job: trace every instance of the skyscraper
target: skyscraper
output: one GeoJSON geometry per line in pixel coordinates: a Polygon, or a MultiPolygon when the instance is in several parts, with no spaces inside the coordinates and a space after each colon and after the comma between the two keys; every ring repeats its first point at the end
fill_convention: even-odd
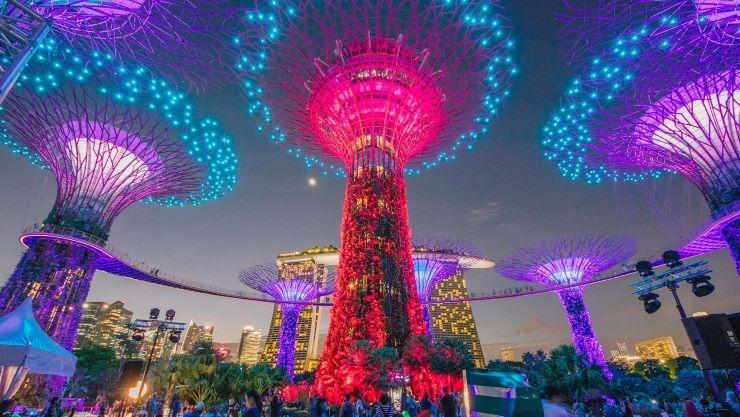
{"type": "MultiPolygon", "coordinates": [[[[335,266],[338,261],[338,249],[330,245],[323,247],[313,247],[298,251],[279,254],[276,259],[282,278],[289,279],[298,276],[312,275],[318,280],[325,279],[327,272],[327,266],[335,266]]],[[[298,329],[296,339],[295,364],[294,373],[299,373],[315,369],[318,364],[319,350],[319,327],[323,310],[317,306],[308,306],[301,313],[298,323],[298,329]]],[[[275,304],[265,343],[260,358],[260,362],[275,364],[277,359],[279,331],[282,317],[280,306],[275,304]]]]}
{"type": "Polygon", "coordinates": [[[514,351],[513,348],[509,347],[504,347],[502,348],[501,349],[501,360],[504,361],[511,362],[515,361],[514,351]]]}
{"type": "MultiPolygon", "coordinates": [[[[451,304],[431,304],[429,309],[432,323],[432,338],[452,338],[459,339],[467,343],[473,354],[475,367],[484,367],[485,363],[482,348],[470,302],[460,302],[451,304]]],[[[468,292],[464,276],[461,272],[454,276],[439,283],[430,299],[435,300],[466,297],[468,292]]]]}
{"type": "Polygon", "coordinates": [[[105,302],[87,302],[83,304],[83,312],[78,334],[75,344],[75,348],[80,348],[91,345],[99,345],[109,347],[115,350],[119,355],[121,337],[125,337],[128,330],[128,325],[131,321],[133,313],[124,308],[124,303],[120,301],[116,301],[110,304],[105,302]]]}
{"type": "Polygon", "coordinates": [[[253,365],[259,362],[260,355],[259,351],[262,340],[262,330],[257,330],[252,326],[245,326],[242,331],[239,346],[237,358],[238,361],[246,365],[253,365]]]}
{"type": "Polygon", "coordinates": [[[670,335],[641,341],[635,344],[635,350],[642,360],[651,359],[657,360],[662,363],[670,359],[678,357],[679,355],[677,348],[673,339],[670,335]]]}
{"type": "Polygon", "coordinates": [[[188,325],[180,341],[176,347],[174,353],[181,354],[187,354],[193,351],[197,344],[201,342],[213,342],[213,333],[214,327],[207,325],[198,325],[191,320],[188,325]]]}

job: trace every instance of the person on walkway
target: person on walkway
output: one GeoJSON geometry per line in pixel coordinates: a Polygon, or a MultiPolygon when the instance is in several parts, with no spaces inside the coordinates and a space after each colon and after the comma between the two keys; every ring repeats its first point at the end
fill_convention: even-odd
{"type": "MultiPolygon", "coordinates": [[[[393,408],[391,404],[391,400],[389,395],[385,393],[381,395],[379,404],[376,407],[373,417],[394,417],[394,412],[393,408]]],[[[453,415],[449,417],[454,417],[453,415]]]]}
{"type": "Polygon", "coordinates": [[[280,400],[279,393],[278,389],[274,389],[272,393],[270,404],[270,417],[280,417],[282,405],[282,401],[280,400]]]}
{"type": "Polygon", "coordinates": [[[350,400],[350,395],[346,394],[340,408],[339,413],[339,417],[353,417],[353,413],[354,413],[352,404],[350,400]]]}
{"type": "Polygon", "coordinates": [[[419,417],[431,417],[431,406],[432,404],[427,395],[425,395],[424,399],[421,401],[420,406],[420,412],[418,416],[419,417]]]}
{"type": "Polygon", "coordinates": [[[358,394],[354,407],[355,415],[357,417],[366,417],[366,413],[367,411],[365,403],[363,402],[361,394],[358,394]]]}
{"type": "Polygon", "coordinates": [[[439,408],[441,412],[442,417],[457,417],[457,406],[454,398],[451,394],[447,394],[442,397],[440,401],[439,408]]]}
{"type": "Polygon", "coordinates": [[[229,417],[239,417],[238,406],[236,402],[235,398],[229,398],[228,403],[227,411],[229,417]]]}
{"type": "Polygon", "coordinates": [[[406,409],[410,417],[417,417],[418,413],[418,411],[416,403],[414,399],[410,394],[406,398],[406,409]]]}
{"type": "Polygon", "coordinates": [[[562,389],[554,386],[547,386],[544,390],[544,398],[542,402],[544,417],[573,417],[566,407],[566,403],[568,396],[566,392],[562,389]]]}
{"type": "Polygon", "coordinates": [[[260,417],[263,405],[261,396],[256,390],[250,389],[245,395],[245,405],[246,409],[243,413],[243,417],[260,417]]]}

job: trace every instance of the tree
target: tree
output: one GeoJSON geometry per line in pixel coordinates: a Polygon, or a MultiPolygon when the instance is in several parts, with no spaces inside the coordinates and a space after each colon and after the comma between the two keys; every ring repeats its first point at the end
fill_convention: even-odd
{"type": "Polygon", "coordinates": [[[398,350],[391,347],[381,347],[372,351],[368,359],[368,372],[365,379],[365,383],[384,391],[397,387],[401,382],[396,377],[402,373],[400,364],[398,350]]]}
{"type": "Polygon", "coordinates": [[[78,359],[75,373],[68,383],[67,388],[69,395],[73,396],[84,397],[89,401],[95,399],[100,392],[108,392],[114,390],[118,381],[119,367],[119,362],[116,356],[115,350],[107,346],[95,345],[89,345],[82,348],[73,350],[78,359]]]}
{"type": "Polygon", "coordinates": [[[678,357],[669,359],[666,361],[665,366],[669,372],[671,379],[675,379],[680,372],[685,369],[696,370],[700,368],[697,360],[693,358],[685,356],[678,356],[678,357]]]}
{"type": "Polygon", "coordinates": [[[606,389],[608,385],[607,381],[600,366],[589,363],[584,356],[577,353],[573,345],[561,345],[552,351],[549,358],[545,363],[543,375],[549,383],[560,387],[568,391],[577,400],[583,401],[589,392],[596,390],[602,391],[606,389]]]}
{"type": "Polygon", "coordinates": [[[677,401],[678,397],[674,391],[674,387],[673,383],[668,377],[659,376],[649,381],[647,387],[647,391],[651,399],[664,402],[670,402],[677,401]]]}
{"type": "Polygon", "coordinates": [[[530,385],[534,388],[540,390],[547,382],[543,374],[547,360],[547,356],[545,352],[541,350],[537,350],[535,353],[527,352],[522,356],[523,368],[524,373],[526,374],[530,385]]]}
{"type": "Polygon", "coordinates": [[[679,398],[689,398],[698,399],[702,397],[706,390],[706,383],[702,371],[694,369],[689,369],[687,368],[679,371],[674,383],[675,383],[674,391],[679,398]]]}
{"type": "Polygon", "coordinates": [[[636,363],[633,368],[633,372],[638,374],[649,380],[660,377],[669,378],[669,370],[658,361],[653,359],[648,359],[636,363]]]}
{"type": "Polygon", "coordinates": [[[614,380],[611,386],[612,393],[615,397],[632,401],[648,400],[648,394],[645,389],[647,382],[643,377],[637,374],[627,374],[624,376],[614,380]]]}
{"type": "Polygon", "coordinates": [[[520,370],[515,367],[513,362],[511,362],[495,359],[497,360],[490,360],[488,363],[486,368],[490,371],[509,372],[519,372],[520,370]]]}
{"type": "Polygon", "coordinates": [[[442,338],[434,342],[430,363],[431,369],[435,372],[442,374],[461,374],[463,370],[473,369],[474,365],[473,353],[467,343],[462,340],[455,338],[442,338]]]}

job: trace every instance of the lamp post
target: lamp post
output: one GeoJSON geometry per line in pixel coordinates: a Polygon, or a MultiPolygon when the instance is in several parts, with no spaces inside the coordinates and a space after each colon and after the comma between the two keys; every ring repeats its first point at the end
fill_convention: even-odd
{"type": "MultiPolygon", "coordinates": [[[[659,295],[654,292],[661,288],[666,288],[671,292],[681,319],[684,326],[687,316],[677,292],[680,283],[685,282],[691,284],[694,295],[698,297],[703,297],[712,293],[715,288],[707,274],[712,272],[708,267],[708,261],[699,261],[688,264],[683,263],[678,252],[670,249],[663,254],[663,260],[669,269],[657,275],[653,270],[652,264],[648,261],[641,261],[636,263],[636,269],[642,279],[629,284],[634,289],[633,294],[637,295],[640,300],[644,302],[644,308],[647,314],[652,314],[659,310],[661,306],[659,295]]],[[[720,392],[711,370],[707,369],[702,369],[705,380],[715,401],[720,401],[720,392]]],[[[691,336],[687,331],[687,335],[691,340],[691,336]]]]}
{"type": "Polygon", "coordinates": [[[145,366],[142,378],[139,384],[137,384],[137,390],[135,399],[135,403],[138,403],[145,386],[146,381],[155,349],[160,336],[165,333],[169,332],[168,339],[173,343],[177,343],[183,330],[185,329],[186,324],[182,322],[174,322],[175,310],[171,309],[165,311],[165,320],[159,320],[160,310],[157,308],[152,308],[149,313],[149,319],[136,319],[133,324],[134,332],[131,337],[135,341],[142,341],[144,338],[144,332],[152,328],[156,329],[154,337],[145,366]]]}

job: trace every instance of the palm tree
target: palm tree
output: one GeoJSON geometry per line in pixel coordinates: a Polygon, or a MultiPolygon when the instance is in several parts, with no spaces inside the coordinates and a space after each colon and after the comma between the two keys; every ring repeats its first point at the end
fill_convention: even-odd
{"type": "Polygon", "coordinates": [[[550,357],[545,363],[543,374],[548,383],[562,388],[568,390],[574,398],[580,401],[584,400],[588,392],[596,390],[603,391],[608,387],[608,383],[600,366],[588,363],[587,359],[582,355],[578,354],[572,345],[561,345],[552,351],[550,357]]]}

